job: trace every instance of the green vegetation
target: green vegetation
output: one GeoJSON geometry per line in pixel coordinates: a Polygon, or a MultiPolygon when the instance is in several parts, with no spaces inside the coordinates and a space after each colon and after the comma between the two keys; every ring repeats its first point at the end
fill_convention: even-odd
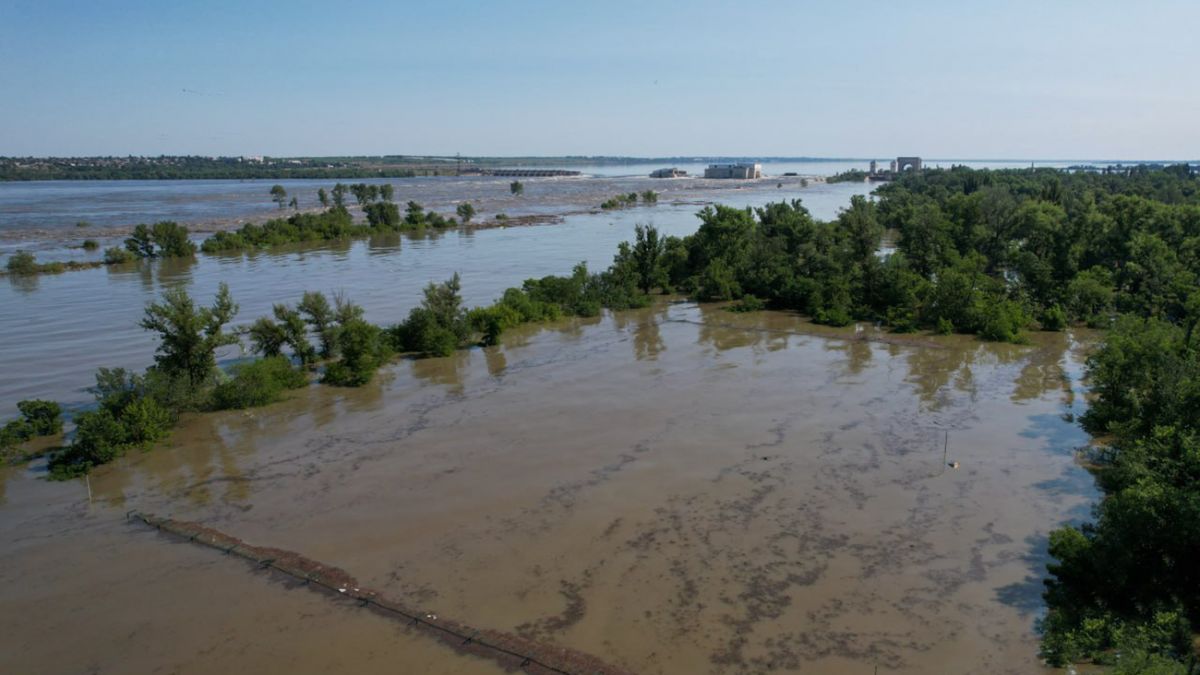
{"type": "Polygon", "coordinates": [[[22,400],[17,405],[21,417],[10,421],[0,428],[0,459],[14,459],[17,455],[16,450],[22,444],[36,437],[55,435],[61,433],[63,425],[60,406],[54,402],[39,400],[22,400]]]}
{"type": "Polygon", "coordinates": [[[82,248],[87,251],[93,251],[99,249],[99,244],[96,240],[92,239],[87,239],[82,242],[81,247],[82,248]]]}
{"type": "Polygon", "coordinates": [[[122,264],[134,261],[136,258],[133,253],[125,249],[117,247],[111,247],[105,250],[103,262],[108,265],[115,265],[122,264]]]}
{"type": "Polygon", "coordinates": [[[630,206],[636,205],[637,201],[637,192],[617,195],[601,203],[600,208],[608,210],[613,209],[624,208],[630,206]]]}
{"type": "Polygon", "coordinates": [[[285,188],[281,185],[275,183],[270,190],[269,193],[273,201],[277,203],[279,209],[283,209],[287,198],[287,193],[285,188]]]}
{"type": "Polygon", "coordinates": [[[11,255],[7,262],[6,267],[9,274],[18,275],[30,275],[38,272],[38,266],[35,255],[26,251],[18,251],[11,255]]]}
{"type": "Polygon", "coordinates": [[[17,251],[9,257],[5,269],[5,273],[12,276],[29,276],[39,274],[55,274],[73,270],[90,269],[100,266],[105,263],[90,261],[75,261],[38,263],[34,254],[26,251],[17,251]]]}
{"type": "Polygon", "coordinates": [[[141,258],[174,257],[189,257],[196,253],[196,245],[189,239],[187,228],[171,221],[162,221],[150,226],[143,224],[137,225],[130,237],[125,240],[125,248],[135,256],[141,258]]]}
{"type": "Polygon", "coordinates": [[[524,192],[524,184],[520,181],[514,181],[510,183],[510,193],[516,196],[521,196],[524,192]]]}
{"type": "MultiPolygon", "coordinates": [[[[394,188],[390,184],[379,185],[362,183],[349,185],[337,183],[331,191],[333,206],[319,213],[297,213],[289,217],[269,220],[261,224],[247,223],[237,230],[217,232],[203,241],[199,249],[208,254],[269,248],[289,244],[344,240],[391,232],[416,231],[426,227],[442,229],[457,226],[458,221],[424,209],[419,203],[409,201],[403,216],[393,200],[394,188]],[[350,213],[344,206],[346,193],[351,193],[362,208],[367,224],[355,224],[350,213]]],[[[322,204],[329,203],[331,197],[322,190],[317,195],[322,204]]]]}
{"type": "Polygon", "coordinates": [[[476,213],[474,206],[468,202],[464,202],[457,205],[456,210],[457,216],[464,225],[469,223],[476,213]]]}
{"type": "MultiPolygon", "coordinates": [[[[160,302],[148,304],[141,327],[158,333],[160,340],[154,365],[143,374],[117,369],[100,368],[92,391],[98,407],[75,416],[76,429],[70,444],[53,455],[50,460],[51,476],[60,480],[80,475],[94,467],[111,461],[132,449],[147,449],[170,433],[180,412],[248,407],[277,401],[284,390],[306,385],[307,377],[279,355],[253,362],[236,364],[227,375],[216,367],[216,349],[237,343],[237,336],[224,330],[238,309],[223,283],[211,307],[198,307],[182,289],[165,291],[160,302]]],[[[56,419],[57,405],[40,402],[38,419],[56,419]]]]}
{"type": "Polygon", "coordinates": [[[1095,472],[1106,497],[1094,509],[1095,522],[1076,527],[1066,526],[1051,533],[1049,551],[1054,558],[1045,596],[1050,610],[1043,623],[1043,653],[1056,665],[1087,658],[1100,662],[1113,662],[1119,654],[1138,653],[1159,659],[1176,659],[1196,665],[1192,636],[1200,616],[1200,575],[1195,561],[1200,560],[1200,417],[1200,353],[1194,333],[1198,315],[1194,313],[1177,324],[1157,318],[1122,317],[1107,335],[1101,348],[1088,359],[1088,372],[1096,399],[1081,420],[1086,430],[1111,440],[1094,454],[1095,472]]]}
{"type": "MultiPolygon", "coordinates": [[[[855,182],[864,182],[868,176],[868,172],[860,170],[848,170],[843,172],[835,174],[826,178],[826,183],[855,182]]],[[[806,184],[806,181],[801,182],[806,184]]]]}

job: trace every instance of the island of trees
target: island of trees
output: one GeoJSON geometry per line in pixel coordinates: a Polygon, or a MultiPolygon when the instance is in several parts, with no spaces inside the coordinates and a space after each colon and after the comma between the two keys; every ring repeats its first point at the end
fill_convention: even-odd
{"type": "MultiPolygon", "coordinates": [[[[1200,342],[1200,180],[1187,166],[1099,174],[1050,170],[981,171],[959,168],[909,173],[878,190],[878,201],[856,196],[833,222],[814,220],[799,200],[755,209],[705,207],[694,235],[664,238],[652,227],[637,227],[634,241],[620,244],[610,267],[596,273],[579,264],[568,276],[548,276],[507,290],[490,306],[465,310],[458,277],[427,286],[422,304],[389,326],[370,325],[353,301],[307,292],[294,307],[283,304],[240,331],[226,330],[238,309],[224,287],[210,307],[199,307],[180,289],[149,305],[142,326],[161,335],[157,363],[143,375],[105,368],[96,375],[97,410],[76,415],[73,441],[50,459],[55,476],[71,476],[163,437],[179,412],[267,404],[315,375],[333,386],[361,386],[393,355],[440,356],[474,345],[498,343],[505,330],[522,323],[644,306],[654,293],[682,293],[701,301],[732,301],[739,312],[770,308],[800,312],[830,326],[868,320],[895,332],[930,331],[974,334],[985,340],[1021,342],[1029,330],[1060,330],[1079,323],[1107,331],[1087,366],[1094,399],[1081,423],[1100,440],[1086,455],[1104,494],[1088,524],[1057,528],[1051,535],[1042,652],[1052,665],[1082,660],[1116,664],[1122,672],[1187,673],[1198,667],[1194,638],[1200,619],[1200,342]],[[238,341],[243,333],[259,357],[222,372],[215,364],[215,349],[238,341]],[[895,233],[896,251],[881,254],[881,236],[888,228],[895,233]]],[[[378,223],[400,219],[394,203],[378,200],[378,223]]],[[[424,213],[410,204],[405,221],[424,213]]],[[[161,239],[169,247],[176,237],[164,229],[161,239]]],[[[319,218],[342,218],[334,206],[319,218]]]]}

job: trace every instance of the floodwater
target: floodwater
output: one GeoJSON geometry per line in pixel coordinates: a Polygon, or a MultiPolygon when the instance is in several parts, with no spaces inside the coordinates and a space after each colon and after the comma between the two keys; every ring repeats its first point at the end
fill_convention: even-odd
{"type": "MultiPolygon", "coordinates": [[[[0,420],[16,413],[16,402],[29,398],[54,399],[71,406],[87,403],[91,397],[82,389],[93,384],[93,373],[100,367],[144,368],[151,364],[157,338],[137,327],[146,303],[156,300],[166,288],[184,287],[200,302],[209,303],[221,282],[227,282],[241,310],[235,323],[244,326],[269,313],[276,302],[297,303],[304,291],[343,292],[365,308],[367,320],[386,325],[402,320],[419,301],[425,284],[462,274],[464,296],[469,305],[486,305],[527,278],[569,274],[573,265],[585,260],[594,271],[608,267],[620,241],[633,240],[636,223],[652,223],[666,234],[685,235],[697,230],[699,203],[691,200],[668,201],[612,212],[576,213],[553,225],[451,230],[323,245],[284,248],[265,253],[222,255],[115,266],[51,275],[0,278],[0,360],[6,371],[0,382],[0,420]]],[[[695,193],[705,199],[718,199],[732,206],[762,205],[770,201],[801,198],[817,218],[832,219],[854,194],[866,194],[871,185],[815,183],[804,189],[796,183],[781,190],[772,183],[754,188],[695,193]]],[[[223,353],[226,358],[239,356],[234,348],[223,353]]]]}
{"type": "Polygon", "coordinates": [[[1029,346],[987,344],[961,336],[869,341],[887,335],[820,328],[785,313],[734,314],[717,307],[681,303],[513,331],[499,347],[464,351],[447,358],[399,362],[362,390],[312,386],[282,403],[253,411],[189,416],[164,446],[101,468],[85,483],[45,483],[34,467],[0,476],[0,672],[491,672],[491,665],[412,635],[396,622],[276,581],[239,561],[123,522],[130,508],[202,522],[255,544],[280,547],[347,570],[364,584],[439,615],[578,649],[641,673],[1039,673],[1033,622],[1040,612],[1047,532],[1064,521],[1085,517],[1095,489],[1072,452],[1088,439],[1066,416],[1082,412],[1081,362],[1092,337],[1086,333],[1035,334],[1029,346]]]}
{"type": "MultiPolygon", "coordinates": [[[[653,180],[647,175],[661,165],[644,163],[567,167],[585,173],[582,177],[521,179],[526,191],[518,198],[509,192],[510,177],[428,177],[379,179],[141,180],[0,182],[0,255],[20,249],[35,249],[44,260],[66,257],[60,249],[89,237],[109,244],[136,224],[172,220],[188,225],[193,231],[204,232],[233,227],[247,221],[260,221],[281,215],[268,193],[272,185],[281,184],[303,209],[318,208],[317,189],[331,189],[336,182],[392,183],[398,202],[417,201],[427,208],[450,215],[461,201],[472,201],[482,220],[503,212],[510,216],[553,214],[582,209],[593,209],[613,195],[650,189],[662,192],[663,200],[713,199],[739,202],[738,193],[783,182],[792,190],[802,177],[826,176],[850,169],[867,169],[866,161],[818,160],[793,162],[767,162],[762,166],[767,177],[761,181],[719,181],[696,178],[703,175],[704,163],[681,163],[676,166],[689,171],[689,179],[653,180]],[[75,227],[82,220],[91,224],[86,228],[75,227]]],[[[1022,168],[1027,162],[995,161],[928,160],[929,166],[960,164],[981,168],[1022,168]]],[[[1041,166],[1066,166],[1061,163],[1039,163],[1041,166]]],[[[70,257],[87,257],[76,249],[70,257]]]]}

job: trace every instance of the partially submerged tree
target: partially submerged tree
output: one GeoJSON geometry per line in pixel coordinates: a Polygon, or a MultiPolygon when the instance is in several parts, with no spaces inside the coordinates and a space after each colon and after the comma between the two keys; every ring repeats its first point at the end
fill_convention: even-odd
{"type": "Polygon", "coordinates": [[[169,377],[182,379],[195,388],[211,379],[216,366],[215,352],[220,347],[238,343],[236,334],[224,332],[224,328],[235,316],[238,309],[226,284],[221,283],[213,305],[209,307],[197,307],[186,291],[181,288],[171,289],[163,293],[161,302],[148,304],[140,327],[159,333],[160,342],[155,358],[155,368],[169,377]]]}

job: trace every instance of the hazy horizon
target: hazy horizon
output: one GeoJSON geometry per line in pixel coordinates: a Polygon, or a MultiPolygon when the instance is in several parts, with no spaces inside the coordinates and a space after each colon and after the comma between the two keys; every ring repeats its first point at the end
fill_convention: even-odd
{"type": "Polygon", "coordinates": [[[1130,161],[1200,157],[1200,91],[1195,85],[1193,28],[1200,23],[1200,4],[1184,2],[1018,2],[978,7],[940,0],[913,7],[881,2],[807,6],[769,1],[746,7],[713,2],[607,3],[603,7],[534,2],[500,4],[465,2],[418,6],[366,3],[296,7],[284,2],[163,5],[145,2],[78,3],[5,1],[0,6],[0,83],[11,96],[0,128],[0,156],[242,155],[299,156],[372,155],[565,156],[878,158],[908,153],[931,158],[1026,160],[1119,158],[1130,161]]]}

